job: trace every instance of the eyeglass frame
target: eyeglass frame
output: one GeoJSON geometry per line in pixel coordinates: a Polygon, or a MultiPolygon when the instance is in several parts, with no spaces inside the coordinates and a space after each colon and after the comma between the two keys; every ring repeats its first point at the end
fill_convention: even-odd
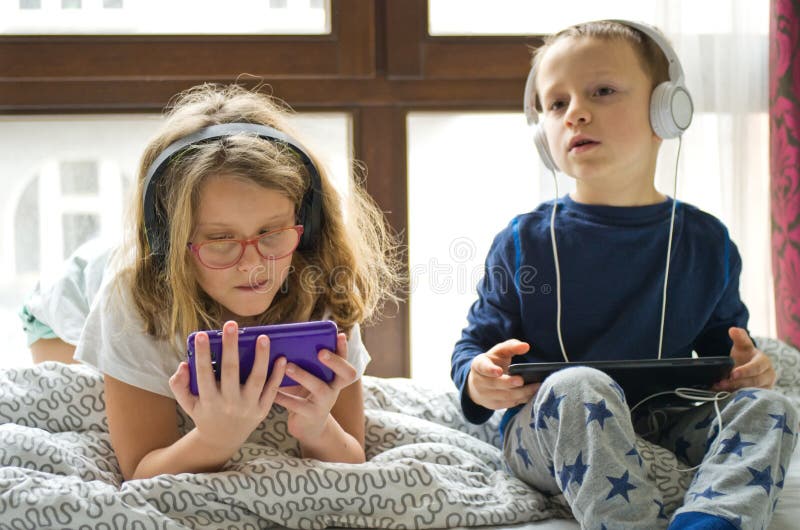
{"type": "Polygon", "coordinates": [[[262,234],[254,238],[248,239],[229,239],[207,240],[197,244],[191,242],[187,243],[187,249],[191,251],[202,265],[207,268],[214,270],[224,270],[235,266],[239,264],[248,246],[253,245],[260,258],[272,261],[291,255],[298,247],[304,231],[304,226],[299,224],[273,230],[262,234]],[[229,242],[236,242],[240,244],[241,251],[238,257],[229,265],[222,267],[214,267],[205,263],[200,256],[200,248],[208,244],[219,243],[220,241],[229,242]],[[261,253],[258,247],[258,242],[266,236],[287,230],[294,230],[297,234],[297,240],[294,246],[286,253],[279,256],[266,256],[261,253]]]}

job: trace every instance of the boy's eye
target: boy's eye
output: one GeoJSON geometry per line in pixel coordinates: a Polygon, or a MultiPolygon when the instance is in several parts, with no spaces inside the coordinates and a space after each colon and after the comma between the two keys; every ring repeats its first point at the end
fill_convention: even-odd
{"type": "Polygon", "coordinates": [[[614,94],[616,92],[613,88],[609,87],[602,87],[598,89],[597,89],[595,93],[599,96],[605,96],[614,94]]]}
{"type": "Polygon", "coordinates": [[[552,101],[548,106],[548,110],[553,111],[554,111],[558,110],[562,108],[564,104],[563,101],[552,101]]]}

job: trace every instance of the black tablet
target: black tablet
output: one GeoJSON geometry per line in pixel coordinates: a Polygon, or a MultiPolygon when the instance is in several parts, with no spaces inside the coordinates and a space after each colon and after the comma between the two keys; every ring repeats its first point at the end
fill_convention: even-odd
{"type": "Polygon", "coordinates": [[[625,393],[628,404],[632,406],[648,396],[659,392],[671,390],[681,387],[707,389],[717,382],[728,377],[733,367],[733,360],[728,356],[694,358],[604,361],[579,362],[527,363],[512,364],[509,368],[509,375],[521,375],[526,383],[542,382],[549,375],[564,368],[576,366],[588,366],[605,372],[621,386],[625,393]]]}

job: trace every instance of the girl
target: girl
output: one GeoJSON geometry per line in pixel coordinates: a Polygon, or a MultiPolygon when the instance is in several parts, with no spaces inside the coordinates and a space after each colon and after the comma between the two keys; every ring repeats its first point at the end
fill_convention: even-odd
{"type": "Polygon", "coordinates": [[[179,96],[162,129],[146,148],[140,168],[135,209],[135,240],[128,247],[133,255],[106,283],[90,313],[76,351],[76,359],[97,367],[104,375],[107,414],[111,440],[125,479],[152,477],[162,473],[217,471],[229,460],[276,403],[288,411],[288,433],[297,440],[303,457],[342,462],[364,462],[364,418],[360,378],[370,358],[360,339],[359,322],[371,317],[382,299],[391,298],[396,282],[392,241],[380,212],[357,185],[352,190],[345,220],[339,198],[323,170],[289,132],[285,112],[272,98],[237,87],[202,85],[179,96]],[[254,367],[245,384],[239,385],[237,335],[238,326],[332,319],[341,328],[335,352],[321,351],[318,359],[336,374],[329,385],[281,357],[268,374],[269,339],[259,336],[254,367]],[[207,334],[199,333],[195,341],[199,395],[190,394],[184,341],[192,330],[224,329],[220,382],[213,377],[207,334]],[[176,402],[194,422],[194,428],[184,435],[179,434],[176,402]],[[300,384],[296,387],[278,388],[285,372],[300,384]]]}

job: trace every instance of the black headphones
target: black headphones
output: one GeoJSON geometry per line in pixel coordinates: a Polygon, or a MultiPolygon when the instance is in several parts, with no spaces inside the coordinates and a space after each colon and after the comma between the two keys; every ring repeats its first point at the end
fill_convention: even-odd
{"type": "Polygon", "coordinates": [[[163,173],[173,158],[190,146],[240,134],[250,134],[271,142],[282,144],[288,147],[300,157],[310,177],[310,185],[303,197],[297,214],[299,222],[305,228],[297,249],[304,250],[312,249],[321,229],[322,218],[321,177],[308,154],[300,143],[286,134],[266,125],[241,122],[234,122],[205,127],[172,143],[163,150],[148,168],[144,182],[143,204],[146,235],[152,253],[162,259],[166,257],[169,248],[168,233],[169,219],[157,213],[155,205],[156,186],[163,173]]]}

